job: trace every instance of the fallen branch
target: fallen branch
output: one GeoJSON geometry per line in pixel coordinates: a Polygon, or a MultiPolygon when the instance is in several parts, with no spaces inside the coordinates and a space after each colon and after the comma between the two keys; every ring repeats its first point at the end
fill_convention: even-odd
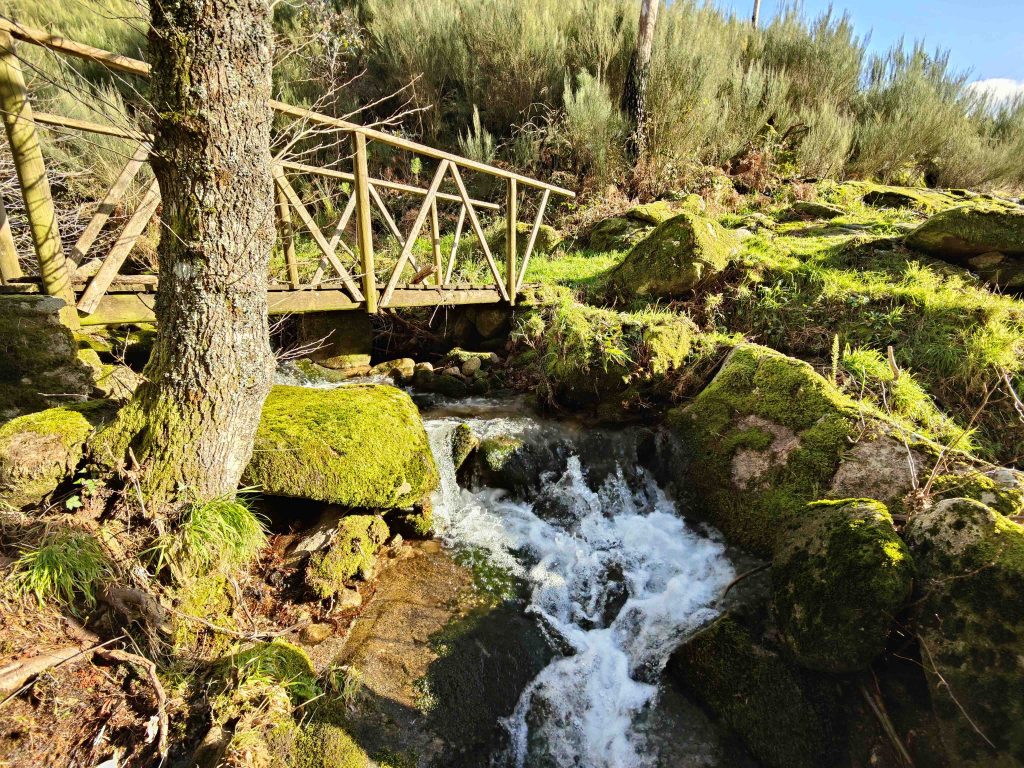
{"type": "Polygon", "coordinates": [[[768,569],[772,564],[768,562],[757,566],[735,577],[726,587],[719,599],[719,603],[722,603],[733,587],[747,578],[768,569]]]}
{"type": "Polygon", "coordinates": [[[7,694],[0,702],[0,708],[32,686],[33,679],[42,674],[70,663],[74,663],[91,658],[94,652],[123,638],[123,634],[118,637],[84,647],[80,645],[67,646],[32,657],[26,660],[9,664],[0,671],[0,694],[7,694]]]}
{"type": "Polygon", "coordinates": [[[158,750],[162,764],[166,759],[169,747],[169,721],[166,709],[167,696],[158,676],[156,664],[151,660],[139,655],[116,649],[96,649],[95,654],[107,660],[131,664],[140,667],[145,670],[150,683],[153,686],[157,701],[158,735],[158,750]]]}
{"type": "Polygon", "coordinates": [[[301,622],[286,628],[269,632],[243,632],[220,626],[202,618],[186,613],[174,608],[168,609],[176,616],[195,622],[214,632],[222,634],[241,640],[253,642],[276,638],[303,628],[310,622],[301,622]]]}
{"type": "Polygon", "coordinates": [[[909,753],[899,737],[891,720],[878,700],[867,689],[863,684],[859,686],[863,697],[875,716],[883,730],[904,764],[910,768],[914,768],[914,764],[909,753]]]}

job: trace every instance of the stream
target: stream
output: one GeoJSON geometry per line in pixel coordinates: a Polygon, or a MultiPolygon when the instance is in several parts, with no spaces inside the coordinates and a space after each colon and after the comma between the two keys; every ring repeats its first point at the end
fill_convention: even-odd
{"type": "Polygon", "coordinates": [[[489,563],[526,584],[525,613],[539,623],[557,653],[521,694],[514,712],[503,723],[509,734],[508,747],[493,756],[492,765],[501,768],[533,766],[587,766],[593,768],[641,768],[645,766],[712,766],[721,764],[715,734],[697,710],[683,702],[666,713],[658,682],[668,657],[686,635],[715,616],[714,602],[736,574],[722,541],[689,525],[637,460],[638,430],[585,430],[576,425],[537,419],[510,403],[477,398],[454,406],[423,410],[425,422],[442,480],[434,499],[435,526],[439,537],[450,547],[484,552],[489,563]],[[485,486],[470,490],[459,486],[448,447],[452,430],[465,421],[478,437],[509,436],[522,440],[531,454],[543,460],[535,482],[513,493],[485,486]]]}

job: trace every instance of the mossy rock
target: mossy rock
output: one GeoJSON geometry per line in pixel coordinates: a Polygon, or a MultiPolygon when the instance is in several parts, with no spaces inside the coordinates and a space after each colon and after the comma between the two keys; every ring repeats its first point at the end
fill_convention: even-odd
{"type": "Polygon", "coordinates": [[[624,214],[625,218],[635,221],[657,226],[677,215],[677,211],[671,203],[663,200],[661,200],[636,206],[628,211],[624,214]]]}
{"type": "Polygon", "coordinates": [[[435,488],[439,478],[419,411],[406,393],[388,385],[364,385],[325,390],[290,386],[275,386],[265,402],[251,460],[243,475],[244,483],[261,487],[266,493],[310,499],[360,508],[385,509],[410,506],[435,488]]]}
{"type": "Polygon", "coordinates": [[[836,206],[820,202],[810,201],[795,201],[784,214],[784,218],[791,219],[820,220],[831,220],[846,215],[846,211],[836,206]]]}
{"type": "Polygon", "coordinates": [[[452,430],[450,441],[453,467],[457,472],[473,452],[479,446],[480,441],[473,432],[468,423],[460,423],[452,430]]]}
{"type": "Polygon", "coordinates": [[[736,733],[754,758],[766,768],[815,768],[838,764],[839,740],[835,735],[836,701],[830,685],[814,674],[792,666],[779,654],[759,642],[743,623],[726,614],[689,639],[670,659],[667,669],[669,675],[691,694],[725,726],[736,733]]]}
{"type": "Polygon", "coordinates": [[[370,768],[376,765],[363,750],[341,726],[323,722],[311,722],[302,727],[295,743],[292,764],[293,768],[370,768]]]}
{"type": "Polygon", "coordinates": [[[96,381],[96,388],[108,399],[122,403],[129,401],[135,390],[142,381],[141,377],[127,365],[113,364],[102,364],[100,374],[96,381]]]}
{"type": "Polygon", "coordinates": [[[433,534],[433,507],[429,497],[424,499],[411,510],[397,510],[387,514],[386,521],[391,533],[400,535],[404,538],[415,539],[423,539],[430,538],[433,534]]]}
{"type": "Polygon", "coordinates": [[[740,344],[729,354],[718,374],[690,405],[670,411],[666,420],[677,441],[669,451],[667,476],[678,488],[692,490],[695,503],[731,542],[763,556],[772,556],[788,524],[808,514],[807,504],[820,498],[822,490],[827,488],[854,436],[860,433],[860,412],[856,404],[804,362],[754,344],[740,344]]]}
{"type": "Polygon", "coordinates": [[[623,262],[611,271],[608,279],[616,291],[626,296],[657,297],[679,296],[695,288],[704,281],[726,268],[737,246],[734,236],[716,222],[691,212],[685,212],[660,224],[651,234],[632,249],[623,262]]]}
{"type": "Polygon", "coordinates": [[[94,402],[53,408],[15,418],[0,427],[0,500],[17,508],[41,503],[63,481],[71,477],[82,460],[86,441],[97,423],[112,413],[103,403],[94,402]]]}
{"type": "Polygon", "coordinates": [[[375,570],[376,556],[389,534],[388,526],[381,517],[373,515],[348,515],[339,521],[336,532],[327,551],[315,553],[310,559],[305,572],[306,583],[324,599],[330,598],[342,590],[355,578],[371,578],[375,570]]]}
{"type": "Polygon", "coordinates": [[[189,617],[201,618],[229,631],[237,631],[236,621],[231,615],[234,596],[225,576],[217,572],[203,575],[172,588],[171,595],[179,614],[172,616],[171,641],[176,652],[193,658],[210,660],[222,657],[236,641],[229,634],[211,631],[189,617]]]}
{"type": "Polygon", "coordinates": [[[951,765],[975,767],[988,766],[1018,766],[1024,763],[1024,687],[1021,683],[1024,636],[1024,527],[975,500],[950,498],[912,516],[904,532],[917,566],[921,598],[916,604],[915,616],[923,665],[930,684],[934,711],[942,726],[943,740],[951,765]]]}
{"type": "Polygon", "coordinates": [[[932,496],[937,499],[960,498],[972,499],[982,503],[999,513],[1008,517],[1024,515],[1024,473],[1008,468],[999,468],[994,470],[965,472],[961,474],[943,474],[935,476],[931,489],[932,496]]]}
{"type": "Polygon", "coordinates": [[[630,219],[623,216],[607,218],[592,226],[586,234],[581,238],[581,242],[588,248],[595,251],[624,251],[629,250],[647,236],[653,230],[653,225],[648,222],[630,219]]]}
{"type": "Polygon", "coordinates": [[[317,349],[311,353],[311,359],[327,368],[338,369],[365,365],[369,365],[373,346],[373,330],[371,317],[365,313],[357,312],[339,311],[335,312],[311,313],[299,315],[298,332],[298,343],[316,345],[317,349]]]}
{"type": "Polygon", "coordinates": [[[803,518],[789,527],[772,563],[772,602],[781,637],[799,663],[812,670],[840,674],[862,670],[884,651],[893,619],[910,597],[913,577],[912,560],[905,545],[896,532],[886,506],[874,500],[858,499],[814,503],[803,518]]]}
{"type": "MultiPolygon", "coordinates": [[[[532,254],[548,254],[555,250],[562,241],[562,237],[558,230],[547,224],[540,225],[532,254]]],[[[488,245],[493,254],[500,255],[505,253],[505,242],[506,238],[505,225],[502,220],[490,228],[487,234],[488,245]]],[[[533,227],[532,223],[522,222],[517,222],[516,246],[518,256],[522,258],[532,232],[533,227]]]]}

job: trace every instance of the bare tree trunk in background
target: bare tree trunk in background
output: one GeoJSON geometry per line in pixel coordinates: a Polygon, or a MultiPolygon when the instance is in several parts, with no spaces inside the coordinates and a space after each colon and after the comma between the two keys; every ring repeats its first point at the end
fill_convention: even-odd
{"type": "Polygon", "coordinates": [[[754,0],[754,3],[752,17],[752,23],[755,28],[757,28],[759,23],[759,14],[760,10],[761,0],[754,0]]]}
{"type": "Polygon", "coordinates": [[[143,383],[112,425],[98,436],[94,446],[100,458],[117,462],[137,459],[143,491],[157,505],[187,494],[203,500],[234,492],[250,456],[263,402],[272,383],[273,361],[268,339],[267,290],[268,264],[274,237],[274,202],[270,155],[272,43],[268,0],[150,0],[152,23],[149,40],[152,74],[152,100],[156,116],[153,168],[162,196],[159,286],[156,308],[158,334],[143,383]]]}
{"type": "Polygon", "coordinates": [[[660,0],[641,0],[637,45],[631,57],[627,73],[621,106],[626,115],[630,125],[630,132],[626,146],[628,156],[634,162],[645,153],[647,147],[646,124],[647,120],[646,107],[646,99],[655,28],[660,0]]]}

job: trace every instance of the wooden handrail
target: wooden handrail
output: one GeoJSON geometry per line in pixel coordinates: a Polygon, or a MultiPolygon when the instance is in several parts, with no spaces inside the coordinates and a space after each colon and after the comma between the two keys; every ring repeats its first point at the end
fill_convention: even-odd
{"type": "MultiPolygon", "coordinates": [[[[270,100],[269,105],[275,112],[297,119],[306,120],[350,132],[359,132],[367,138],[468,169],[510,180],[533,188],[547,190],[564,197],[576,197],[572,191],[549,183],[540,181],[517,173],[479,162],[364,126],[276,100],[270,100]]],[[[29,27],[0,16],[0,31],[6,31],[19,40],[80,58],[100,63],[114,70],[149,78],[150,65],[142,61],[67,39],[36,28],[29,27]]]]}

